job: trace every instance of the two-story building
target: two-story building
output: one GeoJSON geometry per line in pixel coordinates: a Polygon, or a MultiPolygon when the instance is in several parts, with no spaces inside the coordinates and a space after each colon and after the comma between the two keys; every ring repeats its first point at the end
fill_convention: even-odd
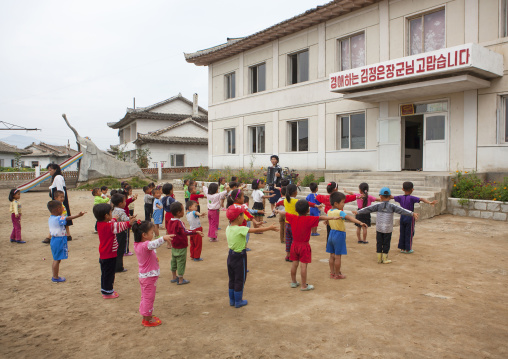
{"type": "Polygon", "coordinates": [[[436,171],[467,170],[507,172],[508,168],[508,90],[507,62],[503,57],[508,55],[508,0],[336,0],[246,37],[230,39],[225,44],[185,55],[186,61],[209,68],[209,144],[208,163],[210,168],[245,167],[254,159],[255,165],[263,166],[268,162],[267,155],[278,154],[283,165],[301,169],[390,171],[411,170],[436,171]]]}
{"type": "Polygon", "coordinates": [[[180,94],[147,107],[128,108],[124,117],[116,123],[107,123],[110,128],[117,129],[120,143],[115,149],[123,152],[129,161],[135,161],[138,149],[147,149],[151,158],[149,167],[186,167],[207,166],[208,154],[208,124],[207,111],[198,105],[198,95],[194,94],[193,101],[188,100],[180,94]]]}

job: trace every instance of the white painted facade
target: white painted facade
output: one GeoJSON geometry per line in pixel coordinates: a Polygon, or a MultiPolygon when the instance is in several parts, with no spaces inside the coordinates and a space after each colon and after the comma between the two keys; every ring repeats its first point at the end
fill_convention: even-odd
{"type": "MultiPolygon", "coordinates": [[[[36,167],[36,162],[42,168],[46,168],[50,163],[54,163],[59,164],[65,161],[71,157],[61,157],[45,156],[41,156],[23,155],[21,158],[24,167],[36,167]]],[[[78,171],[78,165],[79,161],[78,161],[65,168],[66,171],[78,171]]]]}
{"type": "Polygon", "coordinates": [[[399,171],[403,169],[422,169],[426,171],[444,171],[467,170],[508,172],[508,134],[507,128],[508,61],[502,61],[508,54],[506,0],[384,0],[363,8],[209,64],[209,121],[208,162],[210,168],[242,167],[267,165],[270,154],[279,154],[282,165],[304,170],[370,170],[399,171]],[[330,74],[340,73],[340,41],[363,32],[365,39],[365,67],[391,60],[410,58],[410,20],[444,10],[444,49],[471,43],[478,49],[475,54],[488,54],[474,59],[487,67],[486,73],[464,68],[444,74],[431,74],[410,81],[372,86],[341,94],[330,91],[330,74]],[[355,114],[365,114],[364,147],[357,149],[342,148],[340,118],[355,114]],[[308,120],[308,151],[290,151],[290,121],[308,120]],[[308,50],[308,81],[290,84],[290,55],[308,50]],[[251,94],[250,66],[262,63],[266,65],[266,90],[251,94]],[[265,125],[264,153],[252,153],[251,127],[265,125]],[[234,72],[236,77],[236,97],[225,99],[225,76],[234,72]],[[235,129],[236,153],[227,153],[227,138],[229,129],[235,129]],[[401,115],[401,106],[411,104],[416,112],[410,117],[401,115]]]}

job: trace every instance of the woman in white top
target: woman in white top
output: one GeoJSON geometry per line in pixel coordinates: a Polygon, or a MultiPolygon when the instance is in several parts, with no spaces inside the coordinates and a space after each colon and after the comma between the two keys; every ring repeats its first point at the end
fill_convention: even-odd
{"type": "MultiPolygon", "coordinates": [[[[68,200],[68,196],[64,177],[63,177],[61,169],[58,164],[51,163],[47,167],[49,173],[52,177],[52,183],[49,188],[50,190],[50,197],[55,201],[55,192],[60,191],[64,192],[65,197],[64,198],[63,204],[67,212],[66,216],[71,216],[71,214],[68,200]]],[[[67,240],[70,241],[72,240],[69,229],[69,226],[73,225],[72,220],[67,221],[66,228],[67,236],[67,240]]],[[[46,238],[42,243],[50,243],[50,238],[46,238]]]]}

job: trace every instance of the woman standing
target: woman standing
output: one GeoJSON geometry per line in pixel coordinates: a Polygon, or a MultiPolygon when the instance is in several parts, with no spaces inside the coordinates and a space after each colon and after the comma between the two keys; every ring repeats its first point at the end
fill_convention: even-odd
{"type": "MultiPolygon", "coordinates": [[[[65,197],[64,198],[63,204],[66,210],[66,215],[71,216],[70,208],[68,201],[68,196],[65,181],[60,167],[58,164],[51,163],[47,167],[49,173],[52,177],[52,183],[50,187],[50,197],[55,201],[55,192],[60,191],[64,192],[65,197]]],[[[69,226],[73,226],[72,220],[68,220],[66,226],[67,241],[72,241],[72,236],[70,235],[69,226]]],[[[42,243],[50,243],[51,237],[47,238],[42,243]]]]}

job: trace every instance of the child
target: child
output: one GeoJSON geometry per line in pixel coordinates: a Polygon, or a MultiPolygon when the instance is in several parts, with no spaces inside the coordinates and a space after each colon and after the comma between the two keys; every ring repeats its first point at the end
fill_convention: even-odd
{"type": "Polygon", "coordinates": [[[10,208],[11,218],[13,225],[13,230],[10,237],[10,242],[14,242],[20,244],[27,243],[24,241],[22,241],[21,232],[21,205],[19,202],[21,192],[17,189],[11,189],[8,198],[10,202],[10,208]]]}
{"type": "MultiPolygon", "coordinates": [[[[309,203],[315,203],[313,204],[318,205],[322,204],[316,199],[318,189],[318,185],[314,182],[309,184],[309,189],[310,189],[312,193],[307,196],[306,199],[309,203]]],[[[310,209],[310,216],[320,217],[320,210],[314,207],[310,209]]],[[[312,227],[311,236],[318,236],[321,234],[317,233],[317,226],[313,228],[312,227]]]]}
{"type": "Polygon", "coordinates": [[[53,200],[48,202],[47,207],[51,214],[51,215],[48,221],[49,229],[51,236],[50,244],[53,258],[52,271],[52,282],[63,282],[67,279],[63,277],[59,277],[59,268],[61,260],[68,258],[68,252],[66,231],[65,227],[67,222],[82,216],[86,213],[81,211],[78,215],[66,217],[62,216],[63,210],[62,202],[53,200]]]}
{"type": "Polygon", "coordinates": [[[103,186],[100,188],[101,194],[101,196],[104,198],[110,198],[109,194],[108,196],[107,194],[108,188],[107,186],[103,186]]]}
{"type": "MultiPolygon", "coordinates": [[[[226,181],[225,177],[220,177],[218,181],[219,188],[219,192],[223,192],[226,188],[226,181]]],[[[226,209],[224,205],[224,202],[225,198],[223,198],[220,204],[221,210],[225,211],[226,209]]]]}
{"type": "MultiPolygon", "coordinates": [[[[93,188],[92,193],[94,197],[94,206],[101,203],[108,203],[110,200],[110,196],[105,196],[101,189],[97,188],[93,188]]],[[[61,201],[61,199],[57,198],[57,194],[55,191],[55,200],[61,201]]],[[[97,233],[97,221],[96,221],[94,234],[95,233],[97,233]]],[[[65,196],[64,192],[60,191],[56,191],[64,194],[64,196],[65,196]]],[[[106,188],[106,193],[107,191],[107,186],[106,188]]]]}
{"type": "Polygon", "coordinates": [[[190,200],[190,191],[189,193],[188,188],[190,180],[189,179],[185,179],[183,182],[183,188],[184,192],[185,204],[190,200]]]}
{"type": "Polygon", "coordinates": [[[314,289],[313,285],[307,284],[307,266],[311,261],[311,248],[309,242],[312,228],[317,227],[320,220],[337,220],[338,218],[327,216],[308,216],[310,206],[308,201],[301,199],[296,202],[295,207],[296,214],[286,213],[286,220],[291,224],[291,228],[293,232],[293,240],[290,251],[290,260],[292,261],[291,276],[292,281],[291,288],[297,288],[300,284],[296,279],[297,270],[300,262],[302,263],[301,270],[301,278],[302,284],[301,291],[309,291],[314,289]]]}
{"type": "Polygon", "coordinates": [[[189,186],[190,198],[190,200],[195,201],[197,204],[197,208],[198,212],[201,212],[200,209],[199,199],[202,198],[206,197],[205,196],[201,194],[199,194],[199,190],[198,192],[195,184],[193,184],[189,186]]]}
{"type": "Polygon", "coordinates": [[[229,279],[229,293],[230,305],[239,308],[248,304],[247,300],[243,300],[243,291],[247,273],[246,237],[247,233],[258,233],[268,231],[279,231],[274,225],[267,227],[250,229],[240,225],[245,221],[244,217],[245,207],[232,205],[227,210],[226,215],[231,224],[226,229],[226,234],[229,251],[227,261],[227,267],[229,279]]]}
{"type": "MultiPolygon", "coordinates": [[[[127,215],[130,217],[134,216],[134,204],[133,202],[137,199],[138,195],[133,195],[133,191],[132,186],[128,185],[124,187],[124,191],[127,193],[127,199],[132,199],[132,201],[127,205],[128,211],[127,215]]],[[[125,250],[124,255],[127,256],[131,256],[134,254],[129,250],[130,238],[130,231],[131,230],[127,231],[127,238],[125,250]]]]}
{"type": "MultiPolygon", "coordinates": [[[[111,199],[111,203],[113,204],[114,208],[112,212],[112,216],[118,221],[123,222],[129,222],[131,217],[127,216],[124,209],[126,206],[126,197],[120,193],[116,193],[111,199]]],[[[123,267],[123,258],[126,246],[127,238],[128,228],[125,230],[116,232],[116,239],[118,246],[117,257],[115,271],[118,272],[125,272],[128,270],[123,267]]]]}
{"type": "MultiPolygon", "coordinates": [[[[361,183],[359,186],[359,193],[350,192],[343,188],[344,192],[345,193],[356,196],[358,209],[361,209],[370,206],[374,202],[379,200],[375,197],[368,194],[369,189],[369,185],[366,183],[361,183]]],[[[366,238],[367,236],[367,230],[371,225],[371,215],[372,214],[368,213],[363,215],[356,215],[356,219],[363,223],[367,224],[367,227],[361,226],[355,223],[355,226],[357,226],[357,238],[359,244],[367,244],[366,238]],[[361,238],[361,233],[363,230],[363,241],[361,238]]]]}
{"type": "Polygon", "coordinates": [[[162,193],[160,188],[158,187],[153,189],[152,193],[154,198],[153,205],[153,211],[154,229],[156,240],[159,236],[159,230],[161,223],[162,225],[163,217],[163,207],[161,202],[160,199],[162,193]]]}
{"type": "Polygon", "coordinates": [[[285,244],[285,223],[284,200],[286,193],[286,186],[282,187],[280,191],[282,196],[279,200],[275,205],[275,207],[274,211],[276,210],[279,214],[280,237],[280,242],[285,244]]]}
{"type": "MultiPolygon", "coordinates": [[[[298,215],[295,208],[297,201],[296,197],[298,193],[298,187],[294,184],[289,184],[286,188],[286,196],[284,200],[284,205],[286,217],[289,212],[289,214],[298,215]]],[[[286,252],[286,256],[285,260],[288,262],[292,262],[289,257],[290,257],[290,251],[293,240],[292,228],[287,218],[285,220],[285,232],[286,252]]],[[[309,206],[315,207],[315,204],[309,202],[309,206]]],[[[323,207],[325,206],[321,205],[323,207]]]]}
{"type": "Polygon", "coordinates": [[[161,203],[163,207],[164,211],[164,215],[165,225],[166,231],[168,231],[168,226],[169,222],[172,217],[172,215],[170,209],[171,204],[175,202],[176,201],[174,197],[173,190],[173,185],[169,183],[165,183],[162,187],[162,192],[165,196],[161,199],[161,203]]]}
{"type": "Polygon", "coordinates": [[[380,191],[381,203],[376,204],[363,208],[357,212],[352,212],[355,214],[364,214],[374,212],[378,212],[376,224],[377,257],[379,263],[387,264],[392,262],[388,258],[388,254],[390,247],[391,238],[393,230],[393,213],[395,212],[404,215],[412,216],[417,220],[419,215],[388,202],[391,198],[391,190],[387,187],[383,187],[380,191]]]}
{"type": "Polygon", "coordinates": [[[116,237],[116,234],[126,231],[135,221],[134,217],[127,222],[117,222],[113,217],[111,204],[99,204],[93,207],[94,216],[98,222],[99,250],[100,257],[99,261],[101,270],[101,293],[104,299],[113,299],[118,297],[119,295],[113,288],[115,277],[115,270],[119,247],[116,237]]]}
{"type": "MultiPolygon", "coordinates": [[[[248,196],[244,196],[244,203],[249,214],[250,214],[255,218],[257,214],[264,214],[264,210],[249,209],[249,198],[248,196]]],[[[251,222],[249,219],[246,224],[247,228],[251,228],[251,222]]],[[[250,234],[249,232],[246,236],[246,243],[247,245],[250,237],[250,234]]],[[[246,251],[251,251],[251,249],[247,247],[246,246],[246,251]]]]}
{"type": "MultiPolygon", "coordinates": [[[[186,204],[186,208],[187,212],[186,217],[189,223],[191,232],[192,230],[202,232],[203,230],[200,221],[199,217],[202,217],[206,215],[205,213],[199,213],[197,210],[197,202],[190,200],[186,204]]],[[[193,261],[201,261],[204,260],[200,257],[202,249],[202,237],[198,234],[193,234],[190,238],[190,256],[193,261]]]]}
{"type": "Polygon", "coordinates": [[[343,193],[335,192],[330,195],[330,203],[333,208],[327,213],[328,217],[334,217],[339,220],[334,222],[330,222],[330,228],[331,226],[330,234],[327,240],[327,246],[326,250],[330,255],[329,263],[330,269],[330,278],[335,279],[344,279],[347,277],[341,273],[341,255],[347,255],[346,240],[346,231],[344,219],[346,219],[366,229],[367,225],[350,215],[347,215],[343,210],[345,203],[346,196],[343,193]]]}
{"type": "MultiPolygon", "coordinates": [[[[412,244],[414,235],[415,222],[413,218],[405,215],[402,215],[400,219],[400,234],[398,248],[401,249],[401,253],[405,253],[409,254],[415,252],[412,248],[412,244]]],[[[404,182],[403,187],[404,195],[398,196],[393,197],[396,202],[400,203],[401,207],[407,210],[414,212],[414,203],[422,202],[433,206],[439,201],[435,200],[431,202],[426,199],[421,198],[417,197],[411,195],[414,189],[413,182],[404,182]]]]}
{"type": "Polygon", "coordinates": [[[219,188],[217,183],[211,183],[208,188],[205,186],[203,186],[203,194],[207,197],[208,207],[208,214],[209,226],[208,237],[211,242],[217,242],[217,231],[219,224],[220,206],[220,202],[227,196],[227,191],[218,192],[218,188],[219,188]]]}
{"type": "Polygon", "coordinates": [[[153,327],[162,324],[161,320],[153,315],[153,306],[155,298],[157,281],[160,274],[160,269],[156,252],[156,248],[160,247],[166,241],[170,246],[170,242],[174,235],[167,235],[152,241],[154,235],[153,230],[154,225],[149,221],[143,221],[137,220],[132,227],[134,238],[134,249],[138,260],[139,272],[139,281],[141,289],[141,300],[139,310],[143,318],[142,325],[146,327],[153,327]]]}
{"type": "Polygon", "coordinates": [[[264,205],[263,200],[266,198],[270,198],[274,196],[275,195],[269,195],[265,196],[263,192],[263,188],[265,187],[265,183],[263,180],[257,179],[258,180],[253,180],[252,185],[252,195],[254,203],[252,208],[259,211],[263,211],[261,214],[259,213],[254,216],[258,220],[256,221],[262,222],[262,217],[264,217],[264,205]]]}
{"type": "MultiPolygon", "coordinates": [[[[269,190],[273,191],[274,195],[269,201],[271,205],[272,213],[267,218],[274,218],[276,214],[275,214],[274,210],[278,201],[281,196],[280,192],[276,191],[276,187],[282,187],[281,181],[282,179],[282,169],[279,164],[279,157],[276,155],[270,155],[270,161],[272,166],[269,167],[270,171],[270,176],[266,178],[269,185],[269,190]]],[[[264,176],[268,176],[268,171],[264,172],[264,176]]]]}
{"type": "Polygon", "coordinates": [[[254,218],[250,213],[248,209],[248,205],[245,204],[245,196],[240,188],[237,188],[231,192],[227,199],[227,208],[232,206],[236,208],[244,208],[244,221],[239,226],[247,226],[248,221],[253,221],[256,225],[260,225],[262,223],[257,222],[254,218]]]}
{"type": "Polygon", "coordinates": [[[151,219],[153,211],[153,204],[154,198],[152,194],[152,188],[149,186],[145,186],[143,187],[143,191],[145,194],[144,199],[144,203],[145,221],[151,221],[151,219]]]}
{"type": "Polygon", "coordinates": [[[168,230],[168,234],[175,234],[168,248],[172,249],[171,269],[173,277],[173,279],[169,282],[181,285],[190,283],[191,282],[183,278],[185,272],[188,241],[187,236],[196,234],[200,236],[204,236],[201,231],[194,230],[188,231],[181,219],[184,215],[184,210],[183,205],[179,202],[175,202],[171,204],[171,209],[172,217],[167,226],[168,230]]]}

